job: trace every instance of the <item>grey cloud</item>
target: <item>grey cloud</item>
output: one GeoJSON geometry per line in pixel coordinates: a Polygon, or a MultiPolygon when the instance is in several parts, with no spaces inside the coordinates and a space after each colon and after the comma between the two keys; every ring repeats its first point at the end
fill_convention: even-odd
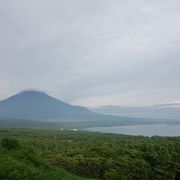
{"type": "Polygon", "coordinates": [[[114,0],[110,1],[106,0],[79,0],[75,1],[69,0],[35,0],[27,1],[19,0],[15,1],[9,0],[1,0],[0,5],[0,85],[0,97],[3,98],[22,89],[32,88],[45,90],[56,97],[68,102],[82,105],[109,104],[130,105],[137,104],[135,105],[153,104],[180,100],[180,96],[178,92],[180,89],[180,73],[179,69],[180,65],[180,2],[177,0],[172,1],[164,0],[150,1],[152,0],[139,0],[135,1],[131,0],[124,1],[114,0]],[[141,102],[137,100],[141,98],[141,102]]]}

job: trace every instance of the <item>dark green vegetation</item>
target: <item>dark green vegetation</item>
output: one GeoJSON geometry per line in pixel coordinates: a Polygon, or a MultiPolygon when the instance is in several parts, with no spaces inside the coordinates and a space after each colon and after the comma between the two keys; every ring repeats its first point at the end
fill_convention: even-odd
{"type": "Polygon", "coordinates": [[[1,146],[0,151],[0,179],[6,178],[13,179],[63,179],[78,179],[78,177],[69,174],[65,171],[62,168],[76,175],[88,178],[92,178],[112,180],[127,179],[132,180],[136,179],[143,180],[155,179],[156,180],[160,179],[164,180],[172,179],[175,174],[180,171],[180,137],[168,138],[170,137],[154,137],[150,138],[146,137],[138,137],[121,135],[83,132],[64,131],[52,130],[11,129],[5,129],[0,131],[1,146]]]}
{"type": "MultiPolygon", "coordinates": [[[[50,165],[47,160],[43,159],[42,154],[38,153],[38,149],[32,146],[32,144],[26,141],[25,135],[22,131],[22,137],[16,138],[12,134],[12,132],[7,134],[5,131],[2,131],[1,134],[0,158],[0,179],[5,180],[3,179],[10,180],[18,180],[22,179],[33,180],[61,180],[59,179],[66,180],[82,180],[86,178],[81,178],[75,175],[71,174],[64,170],[60,168],[50,165]]],[[[33,141],[33,136],[32,139],[33,141]]]]}

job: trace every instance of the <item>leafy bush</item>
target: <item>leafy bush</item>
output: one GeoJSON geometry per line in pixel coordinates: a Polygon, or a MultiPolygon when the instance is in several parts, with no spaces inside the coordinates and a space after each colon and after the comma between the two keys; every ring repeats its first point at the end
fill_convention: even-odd
{"type": "Polygon", "coordinates": [[[11,150],[16,149],[20,147],[19,143],[16,139],[12,138],[3,138],[1,141],[1,146],[8,150],[11,150]]]}
{"type": "Polygon", "coordinates": [[[30,180],[50,180],[48,179],[59,180],[61,179],[66,180],[72,179],[74,180],[78,180],[82,179],[77,176],[73,175],[62,169],[54,167],[44,160],[34,148],[28,145],[21,142],[21,146],[20,146],[18,141],[14,139],[10,138],[3,138],[1,141],[1,146],[4,148],[0,148],[0,180],[2,179],[11,180],[19,180],[23,179],[30,180]]]}
{"type": "MultiPolygon", "coordinates": [[[[94,178],[108,180],[137,180],[141,179],[146,180],[160,180],[173,179],[178,172],[180,172],[180,137],[144,137],[97,133],[48,130],[30,129],[26,130],[20,129],[10,129],[6,135],[10,137],[17,136],[21,146],[11,151],[0,148],[0,179],[12,179],[12,177],[16,177],[16,179],[37,179],[64,179],[80,179],[77,176],[69,174],[61,169],[59,168],[63,168],[77,175],[90,178],[94,178]]],[[[3,147],[10,148],[6,140],[2,140],[7,143],[1,143],[3,147]]],[[[0,132],[0,140],[4,134],[0,132]]]]}

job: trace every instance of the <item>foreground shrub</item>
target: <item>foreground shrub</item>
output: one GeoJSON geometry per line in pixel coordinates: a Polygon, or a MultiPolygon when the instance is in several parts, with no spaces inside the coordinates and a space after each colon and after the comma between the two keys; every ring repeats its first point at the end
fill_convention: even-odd
{"type": "Polygon", "coordinates": [[[1,146],[8,150],[11,150],[19,148],[19,146],[20,146],[18,141],[16,139],[12,138],[3,138],[1,141],[1,146]]]}

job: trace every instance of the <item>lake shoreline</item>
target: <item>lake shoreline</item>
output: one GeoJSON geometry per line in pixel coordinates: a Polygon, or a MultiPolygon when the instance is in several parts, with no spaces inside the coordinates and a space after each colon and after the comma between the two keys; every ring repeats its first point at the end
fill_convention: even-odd
{"type": "Polygon", "coordinates": [[[93,132],[109,133],[118,134],[130,135],[137,136],[150,136],[148,137],[157,136],[164,136],[173,137],[180,136],[180,124],[150,124],[146,125],[142,124],[143,125],[125,125],[121,126],[103,127],[96,127],[86,128],[82,130],[93,132]]]}

